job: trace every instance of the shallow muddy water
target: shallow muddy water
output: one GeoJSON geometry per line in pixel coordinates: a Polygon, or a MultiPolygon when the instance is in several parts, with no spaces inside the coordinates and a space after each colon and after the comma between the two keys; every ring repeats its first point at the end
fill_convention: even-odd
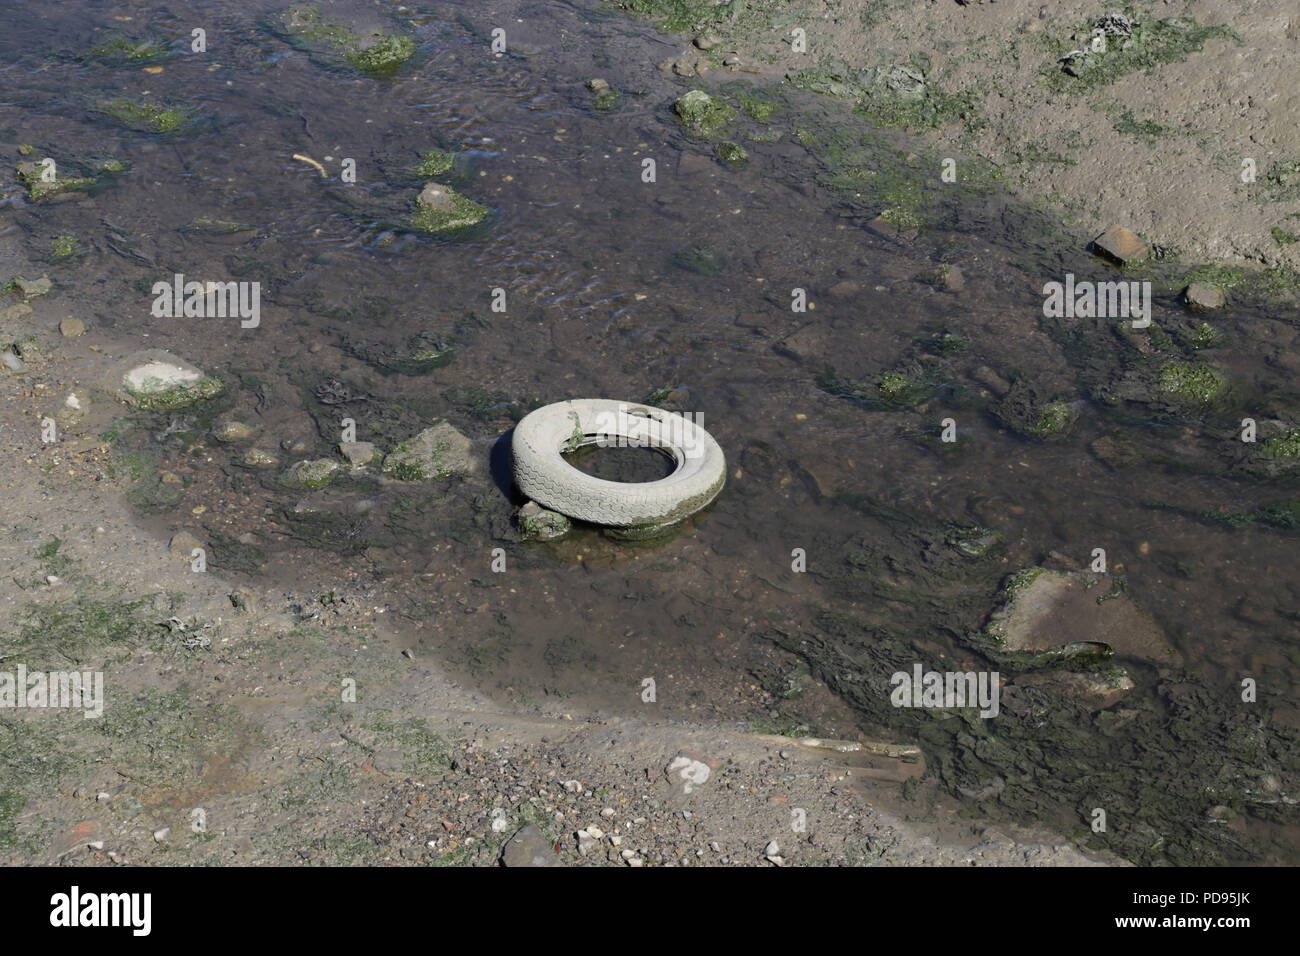
{"type": "MultiPolygon", "coordinates": [[[[324,4],[327,14],[410,35],[417,53],[391,77],[375,79],[292,44],[271,25],[284,3],[2,5],[0,143],[17,164],[19,143],[74,169],[108,155],[131,165],[87,194],[35,206],[6,178],[3,215],[39,258],[58,236],[76,235],[81,255],[48,265],[95,333],[121,350],[166,347],[227,380],[228,394],[207,408],[129,420],[118,443],[185,482],[143,490],[132,500],[159,534],[190,527],[212,543],[214,570],[265,585],[335,592],[374,583],[406,643],[498,697],[525,706],[551,696],[578,708],[747,721],[766,729],[920,742],[931,770],[915,799],[956,798],[980,818],[1045,821],[1140,863],[1297,862],[1297,764],[1300,593],[1294,531],[1265,522],[1216,520],[1296,498],[1294,472],[1252,472],[1232,445],[1238,419],[1300,412],[1290,351],[1300,327],[1294,309],[1267,312],[1235,303],[1212,319],[1221,341],[1202,352],[1233,384],[1227,404],[1191,412],[1133,398],[1149,350],[1099,320],[1044,320],[1043,282],[1116,275],[1083,251],[1060,256],[1040,217],[966,189],[940,200],[919,235],[895,209],[916,189],[945,190],[904,141],[868,130],[840,106],[723,71],[686,82],[656,68],[679,45],[591,3],[324,4]],[[627,545],[584,527],[558,543],[519,542],[508,475],[509,428],[530,408],[571,397],[613,397],[695,412],[728,455],[728,483],[718,502],[663,541],[627,545]],[[1085,569],[1099,547],[1132,599],[1155,616],[1177,656],[1121,661],[1136,686],[1116,705],[1096,712],[1029,686],[992,721],[890,707],[889,675],[909,668],[990,669],[973,642],[1009,574],[1038,564],[1085,569]],[[348,476],[317,492],[290,491],[207,434],[218,414],[254,426],[256,444],[289,461],[330,456],[344,418],[385,451],[443,416],[477,442],[493,475],[406,488],[348,476]],[[487,221],[451,238],[429,238],[401,225],[424,179],[411,170],[428,149],[457,154],[443,181],[491,210],[487,221]],[[153,318],[151,285],[179,273],[196,280],[260,282],[262,320],[153,318]],[[724,137],[745,147],[749,161],[734,170],[676,122],[671,105],[692,83],[744,106],[724,137]],[[118,97],[181,107],[185,123],[170,134],[129,128],[101,110],[118,97]],[[1012,429],[1023,406],[1061,399],[1078,418],[1067,432],[1042,442],[1012,429]],[[113,37],[160,41],[169,53],[145,64],[90,54],[113,37]],[[807,671],[832,689],[851,718],[801,710],[799,688],[807,671]],[[895,371],[921,391],[886,397],[873,383],[895,371]],[[620,94],[609,110],[585,84],[599,76],[620,94]],[[445,359],[413,368],[411,355],[431,345],[445,359]],[[1108,831],[1088,834],[1093,808],[1106,808],[1108,831]],[[1243,677],[1259,682],[1258,702],[1240,702],[1243,677]],[[207,53],[188,52],[192,29],[206,30],[207,53]],[[790,310],[794,288],[807,290],[808,312],[790,310]],[[506,29],[507,53],[489,49],[495,27],[506,29]],[[340,181],[344,160],[355,160],[356,183],[340,181]],[[998,532],[991,548],[956,544],[998,532]],[[642,700],[644,678],[655,679],[656,701],[642,700]]],[[[1172,294],[1158,295],[1154,315],[1178,344],[1192,322],[1172,294]]],[[[658,467],[634,456],[600,466],[645,481],[658,467]]]]}

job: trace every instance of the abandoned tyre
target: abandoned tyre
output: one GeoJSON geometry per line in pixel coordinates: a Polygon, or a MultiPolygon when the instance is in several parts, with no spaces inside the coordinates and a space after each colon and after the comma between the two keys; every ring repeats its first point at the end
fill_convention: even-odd
{"type": "Polygon", "coordinates": [[[723,452],[715,440],[697,423],[684,416],[656,408],[612,400],[578,399],[547,405],[528,414],[517,424],[512,440],[513,474],[518,489],[543,507],[580,520],[616,528],[650,528],[671,525],[704,508],[717,497],[725,482],[726,468],[723,452]],[[673,459],[676,469],[662,480],[640,483],[615,482],[588,475],[568,463],[562,455],[590,445],[605,447],[653,447],[673,459]]]}

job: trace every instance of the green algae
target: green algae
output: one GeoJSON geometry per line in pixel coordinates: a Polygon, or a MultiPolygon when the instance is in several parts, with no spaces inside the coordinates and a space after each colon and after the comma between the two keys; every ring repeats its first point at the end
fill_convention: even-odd
{"type": "Polygon", "coordinates": [[[1176,362],[1165,366],[1160,370],[1156,386],[1160,393],[1181,403],[1201,406],[1214,404],[1227,390],[1227,380],[1216,370],[1208,366],[1185,362],[1176,362]]]}
{"type": "Polygon", "coordinates": [[[85,253],[77,236],[73,235],[64,235],[56,237],[49,242],[49,258],[55,262],[62,262],[77,258],[85,253]]]}
{"type": "Polygon", "coordinates": [[[454,164],[455,154],[436,150],[430,150],[422,153],[419,161],[413,171],[415,176],[422,179],[428,179],[435,178],[450,170],[454,164]]]}
{"type": "Polygon", "coordinates": [[[1270,438],[1262,444],[1261,450],[1265,456],[1275,459],[1282,459],[1292,461],[1300,461],[1300,429],[1291,429],[1283,436],[1270,438]]]}
{"type": "Polygon", "coordinates": [[[172,55],[165,44],[157,39],[138,40],[122,35],[113,35],[98,44],[89,51],[89,57],[112,65],[142,66],[162,62],[170,59],[172,55]]]}
{"type": "Polygon", "coordinates": [[[277,29],[292,41],[310,48],[315,46],[341,59],[360,72],[375,77],[390,76],[400,69],[415,53],[416,47],[412,39],[403,35],[385,34],[364,38],[346,24],[326,18],[316,4],[300,4],[289,8],[273,21],[277,29]]]}
{"type": "Polygon", "coordinates": [[[128,128],[165,135],[181,131],[191,120],[190,114],[182,108],[126,98],[115,98],[99,104],[98,111],[112,118],[128,128]]]}
{"type": "Polygon", "coordinates": [[[1048,37],[1046,41],[1054,62],[1043,67],[1043,82],[1052,92],[1077,92],[1094,90],[1135,72],[1152,70],[1164,64],[1178,62],[1203,49],[1205,42],[1216,39],[1231,39],[1240,44],[1241,38],[1227,26],[1204,27],[1191,17],[1173,17],[1134,24],[1131,38],[1107,36],[1104,53],[1088,50],[1094,22],[1082,23],[1074,33],[1080,40],[1073,40],[1066,36],[1048,37]],[[1059,61],[1076,48],[1084,48],[1087,54],[1070,64],[1078,76],[1071,76],[1062,69],[1059,61]]]}
{"type": "Polygon", "coordinates": [[[136,390],[130,392],[131,402],[135,407],[144,411],[168,411],[191,406],[217,398],[225,391],[224,381],[218,377],[206,376],[199,381],[188,384],[179,384],[153,391],[150,386],[160,384],[157,380],[147,380],[136,390]]]}

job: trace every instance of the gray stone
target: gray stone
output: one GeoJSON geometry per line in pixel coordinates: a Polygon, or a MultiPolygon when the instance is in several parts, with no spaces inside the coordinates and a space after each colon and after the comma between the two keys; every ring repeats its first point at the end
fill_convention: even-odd
{"type": "Polygon", "coordinates": [[[330,459],[318,459],[295,462],[285,473],[280,480],[288,487],[313,489],[320,488],[329,483],[342,466],[337,461],[330,459]]]}
{"type": "Polygon", "coordinates": [[[43,275],[38,279],[31,280],[20,277],[15,277],[13,283],[18,292],[25,298],[33,298],[50,292],[52,288],[52,282],[47,276],[43,275]]]}
{"type": "Polygon", "coordinates": [[[263,449],[254,447],[249,449],[243,457],[243,463],[248,466],[255,468],[266,468],[273,467],[278,464],[278,458],[273,454],[263,449]]]}
{"type": "Polygon", "coordinates": [[[440,421],[399,445],[384,460],[383,473],[399,481],[420,482],[457,474],[467,474],[475,469],[470,440],[446,421],[440,421]]]}
{"type": "Polygon", "coordinates": [[[431,182],[426,184],[416,200],[420,206],[440,212],[452,212],[455,208],[455,193],[450,188],[435,182],[431,182]]]}
{"type": "Polygon", "coordinates": [[[59,327],[61,334],[66,338],[78,337],[84,334],[86,330],[85,324],[81,319],[69,318],[61,321],[59,327]]]}
{"type": "Polygon", "coordinates": [[[214,435],[218,441],[225,443],[234,443],[249,440],[255,433],[255,429],[247,424],[236,421],[229,421],[221,424],[215,431],[214,435]]]}
{"type": "Polygon", "coordinates": [[[1194,312],[1209,312],[1220,308],[1224,306],[1226,299],[1222,290],[1216,287],[1200,283],[1191,283],[1184,292],[1184,302],[1187,309],[1194,312]]]}
{"type": "Polygon", "coordinates": [[[376,446],[372,443],[366,442],[342,442],[337,446],[340,453],[350,464],[354,469],[363,467],[374,462],[377,454],[376,446]]]}
{"type": "Polygon", "coordinates": [[[508,867],[543,867],[560,865],[553,847],[549,844],[536,825],[530,824],[516,832],[504,846],[501,859],[503,864],[508,867]]]}

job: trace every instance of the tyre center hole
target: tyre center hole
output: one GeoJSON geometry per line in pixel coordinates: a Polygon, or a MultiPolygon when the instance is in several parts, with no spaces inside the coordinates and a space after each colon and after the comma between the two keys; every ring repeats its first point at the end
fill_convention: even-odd
{"type": "Polygon", "coordinates": [[[657,481],[667,477],[677,469],[673,458],[665,452],[652,447],[604,447],[589,445],[563,455],[564,460],[584,473],[603,480],[626,483],[641,483],[657,481]]]}

